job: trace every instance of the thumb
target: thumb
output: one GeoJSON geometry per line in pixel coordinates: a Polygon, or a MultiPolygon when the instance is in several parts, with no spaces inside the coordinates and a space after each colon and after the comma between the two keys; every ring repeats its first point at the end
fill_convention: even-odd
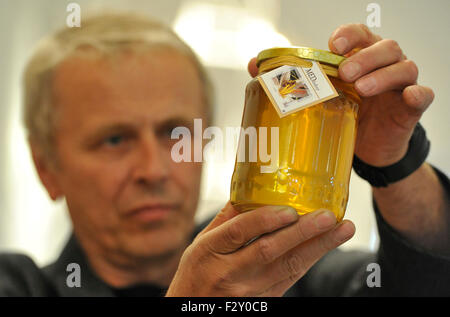
{"type": "Polygon", "coordinates": [[[232,205],[230,201],[221,210],[215,217],[198,235],[199,236],[200,236],[210,231],[231,219],[238,215],[239,213],[232,205]]]}

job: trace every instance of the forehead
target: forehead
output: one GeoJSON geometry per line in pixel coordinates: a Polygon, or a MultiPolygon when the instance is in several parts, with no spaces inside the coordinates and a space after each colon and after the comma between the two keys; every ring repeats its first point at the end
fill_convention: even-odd
{"type": "Polygon", "coordinates": [[[138,121],[152,124],[175,116],[187,119],[205,116],[205,106],[203,88],[197,69],[189,58],[171,49],[161,48],[145,52],[136,53],[131,51],[119,53],[106,57],[95,54],[91,56],[74,56],[69,58],[56,68],[53,76],[52,93],[55,109],[57,113],[59,128],[80,128],[118,121],[138,121]]]}

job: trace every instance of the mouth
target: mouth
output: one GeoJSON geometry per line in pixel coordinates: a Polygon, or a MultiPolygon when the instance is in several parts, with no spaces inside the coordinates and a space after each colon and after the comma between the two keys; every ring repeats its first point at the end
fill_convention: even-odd
{"type": "Polygon", "coordinates": [[[136,208],[132,209],[126,214],[127,218],[135,221],[148,223],[159,222],[165,220],[172,213],[176,210],[176,205],[172,204],[146,204],[148,205],[143,205],[136,208]]]}

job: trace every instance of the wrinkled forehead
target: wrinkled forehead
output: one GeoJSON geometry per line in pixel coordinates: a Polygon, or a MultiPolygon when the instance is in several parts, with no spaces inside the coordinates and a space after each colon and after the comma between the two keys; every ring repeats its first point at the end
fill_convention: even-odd
{"type": "Polygon", "coordinates": [[[52,95],[58,120],[62,120],[64,125],[68,125],[69,120],[74,124],[83,125],[93,118],[107,120],[121,118],[136,119],[153,121],[164,120],[172,116],[188,118],[204,117],[206,113],[203,86],[194,63],[186,56],[172,49],[164,48],[153,48],[146,51],[124,50],[119,53],[106,56],[98,52],[89,50],[68,58],[57,67],[54,73],[52,84],[52,95]]]}

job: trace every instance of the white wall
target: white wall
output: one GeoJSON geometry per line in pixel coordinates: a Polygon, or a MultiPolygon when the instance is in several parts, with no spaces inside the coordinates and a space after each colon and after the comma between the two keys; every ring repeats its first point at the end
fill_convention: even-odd
{"type": "MultiPolygon", "coordinates": [[[[65,7],[70,1],[40,0],[0,0],[0,138],[0,208],[0,250],[15,250],[28,253],[40,264],[48,263],[56,257],[70,230],[70,224],[63,202],[56,204],[50,202],[38,181],[30,160],[20,123],[20,80],[21,72],[33,46],[41,36],[65,24],[66,14],[65,7]]],[[[450,1],[398,0],[394,1],[376,1],[381,7],[381,27],[373,31],[385,37],[397,40],[409,58],[415,61],[420,70],[419,82],[433,88],[436,95],[435,101],[422,120],[432,144],[429,161],[448,173],[450,169],[450,151],[448,147],[447,131],[450,121],[450,95],[447,76],[450,64],[447,54],[450,50],[448,36],[450,21],[447,16],[450,11],[450,1]]],[[[372,1],[352,0],[342,1],[308,0],[256,1],[223,1],[213,2],[233,5],[253,6],[252,12],[256,11],[274,21],[279,31],[289,38],[294,45],[308,46],[326,49],[329,36],[338,25],[350,22],[365,23],[367,15],[366,6],[372,1]]],[[[210,68],[211,76],[216,86],[217,127],[240,126],[244,96],[244,86],[250,78],[245,69],[210,68]]],[[[347,248],[375,248],[376,238],[369,186],[355,175],[351,175],[350,198],[346,217],[354,221],[357,228],[357,235],[347,244],[347,248]]],[[[229,182],[235,161],[230,159],[219,166],[205,166],[204,181],[202,189],[202,198],[197,217],[199,221],[209,216],[227,201],[229,182]]],[[[147,13],[167,23],[173,23],[182,1],[167,0],[163,1],[147,0],[121,1],[86,0],[77,2],[82,6],[82,15],[92,6],[101,7],[106,4],[110,7],[131,9],[147,13]]]]}

